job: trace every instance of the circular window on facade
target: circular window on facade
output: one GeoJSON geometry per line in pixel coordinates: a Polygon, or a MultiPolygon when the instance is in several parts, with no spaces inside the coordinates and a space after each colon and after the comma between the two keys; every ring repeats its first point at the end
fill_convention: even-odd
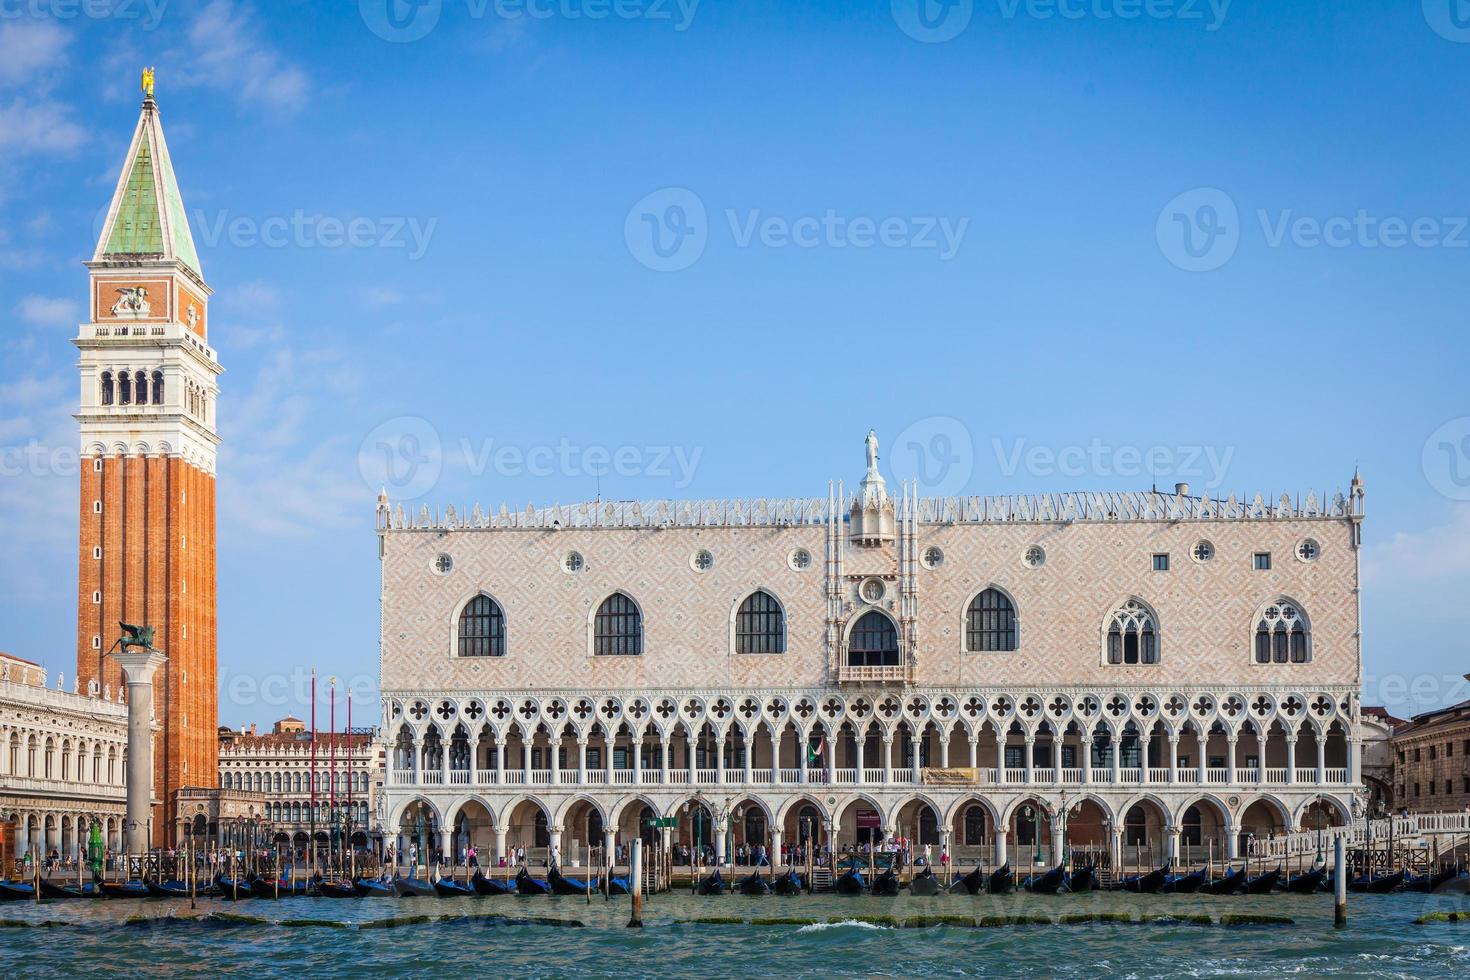
{"type": "Polygon", "coordinates": [[[800,571],[808,569],[812,563],[812,555],[805,549],[799,548],[792,551],[788,557],[788,563],[792,569],[800,571]]]}
{"type": "Polygon", "coordinates": [[[944,563],[944,553],[938,546],[931,546],[924,551],[922,561],[926,568],[933,569],[937,568],[944,563]]]}
{"type": "Polygon", "coordinates": [[[714,565],[714,557],[710,551],[701,548],[692,555],[690,561],[691,567],[697,571],[703,572],[712,569],[714,565]]]}
{"type": "Polygon", "coordinates": [[[581,572],[585,566],[584,558],[577,552],[573,551],[564,556],[562,563],[562,567],[565,572],[569,574],[576,574],[581,572]]]}
{"type": "Polygon", "coordinates": [[[1215,555],[1215,550],[1213,544],[1206,540],[1201,540],[1195,544],[1191,550],[1191,555],[1194,561],[1202,563],[1212,560],[1215,555]]]}
{"type": "Polygon", "coordinates": [[[1300,561],[1309,563],[1314,561],[1320,556],[1320,547],[1314,539],[1308,538],[1298,543],[1296,550],[1296,555],[1300,561]]]}
{"type": "Polygon", "coordinates": [[[1023,556],[1023,561],[1028,567],[1037,568],[1045,564],[1046,558],[1046,554],[1043,548],[1038,545],[1033,545],[1026,550],[1023,556]]]}
{"type": "Polygon", "coordinates": [[[443,575],[448,573],[453,570],[454,564],[452,557],[446,553],[440,553],[435,559],[433,565],[434,571],[438,574],[443,575]]]}
{"type": "Polygon", "coordinates": [[[863,582],[860,589],[860,595],[867,603],[877,603],[882,601],[886,594],[886,586],[880,579],[870,578],[863,582]]]}

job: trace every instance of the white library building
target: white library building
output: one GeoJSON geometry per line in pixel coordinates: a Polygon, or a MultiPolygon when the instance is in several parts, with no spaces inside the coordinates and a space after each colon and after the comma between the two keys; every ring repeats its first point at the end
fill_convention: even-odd
{"type": "Polygon", "coordinates": [[[408,511],[379,497],[385,830],[406,847],[458,857],[472,844],[486,863],[518,845],[537,855],[552,847],[567,858],[635,838],[711,846],[724,856],[742,842],[772,849],[810,839],[835,849],[897,837],[948,851],[958,864],[1047,861],[1085,849],[1105,867],[1241,857],[1254,839],[1346,823],[1358,807],[1361,784],[1359,566],[1364,486],[1356,474],[1346,494],[1214,499],[1179,485],[1171,491],[937,498],[887,488],[871,432],[859,491],[796,499],[588,503],[520,511],[408,511]]]}

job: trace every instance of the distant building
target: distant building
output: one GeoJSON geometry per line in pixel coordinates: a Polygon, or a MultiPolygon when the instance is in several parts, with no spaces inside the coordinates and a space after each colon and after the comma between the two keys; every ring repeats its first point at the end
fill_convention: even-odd
{"type": "Polygon", "coordinates": [[[1409,723],[1390,714],[1381,706],[1364,706],[1361,710],[1363,774],[1363,782],[1371,805],[1381,804],[1388,810],[1396,807],[1394,773],[1395,760],[1393,741],[1394,730],[1409,723]]]}
{"type": "Polygon", "coordinates": [[[125,782],[128,708],[110,687],[86,695],[57,688],[47,688],[46,672],[35,663],[0,652],[0,823],[15,823],[14,855],[44,855],[53,849],[70,856],[83,850],[94,822],[101,827],[106,844],[117,851],[122,846],[122,824],[126,809],[125,782]]]}
{"type": "Polygon", "coordinates": [[[1459,810],[1470,806],[1470,701],[1463,701],[1455,705],[1415,715],[1406,723],[1395,728],[1393,735],[1395,807],[1417,812],[1459,810]]]}
{"type": "Polygon", "coordinates": [[[316,807],[315,829],[319,846],[326,847],[333,826],[345,831],[349,819],[357,847],[367,848],[377,833],[377,801],[383,786],[384,749],[373,729],[356,728],[348,732],[317,732],[314,752],[311,733],[303,721],[289,716],[273,724],[271,733],[258,733],[254,724],[242,730],[218,729],[220,790],[261,794],[274,843],[304,850],[313,827],[312,806],[316,807]],[[313,771],[316,784],[315,797],[312,790],[313,771]]]}

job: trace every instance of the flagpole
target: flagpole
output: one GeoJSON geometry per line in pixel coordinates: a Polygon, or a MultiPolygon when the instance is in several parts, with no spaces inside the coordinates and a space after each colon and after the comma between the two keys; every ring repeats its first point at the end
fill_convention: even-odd
{"type": "Polygon", "coordinates": [[[352,722],[352,702],[350,688],[346,692],[347,714],[346,740],[347,744],[347,810],[349,815],[346,825],[348,832],[347,850],[349,869],[349,880],[355,876],[355,846],[352,840],[353,814],[353,782],[354,776],[352,763],[353,753],[352,722]]]}
{"type": "Polygon", "coordinates": [[[335,677],[330,677],[329,682],[330,699],[329,764],[329,863],[334,860],[332,839],[335,835],[337,818],[336,808],[335,751],[335,677]]]}
{"type": "Polygon", "coordinates": [[[314,668],[311,674],[311,708],[310,775],[311,792],[309,822],[309,865],[314,879],[316,870],[315,827],[317,810],[316,751],[316,681],[314,668]]]}

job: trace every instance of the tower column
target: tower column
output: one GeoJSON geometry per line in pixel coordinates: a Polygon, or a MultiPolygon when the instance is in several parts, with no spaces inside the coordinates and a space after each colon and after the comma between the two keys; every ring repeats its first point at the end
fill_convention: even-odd
{"type": "Polygon", "coordinates": [[[152,734],[153,714],[153,675],[167,658],[157,650],[139,653],[121,653],[114,656],[121,667],[127,688],[128,725],[127,802],[127,815],[124,827],[124,852],[131,855],[147,851],[150,840],[149,834],[152,815],[153,770],[152,734]]]}

